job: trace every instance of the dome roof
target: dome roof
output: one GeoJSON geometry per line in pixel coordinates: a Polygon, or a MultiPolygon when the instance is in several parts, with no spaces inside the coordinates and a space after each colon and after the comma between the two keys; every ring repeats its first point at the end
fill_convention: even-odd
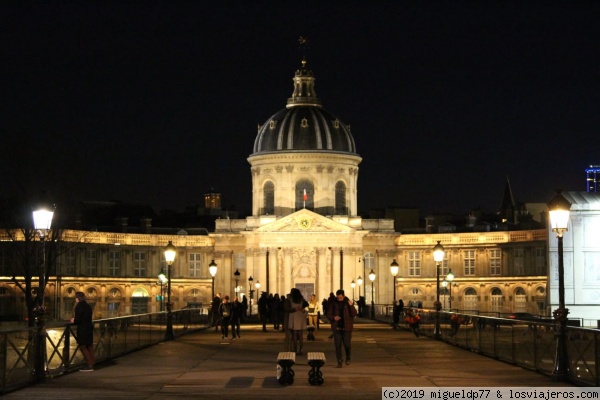
{"type": "Polygon", "coordinates": [[[286,108],[271,116],[264,124],[259,127],[253,150],[253,155],[275,152],[308,151],[341,152],[345,153],[356,154],[355,142],[351,134],[349,125],[345,124],[332,114],[322,108],[320,100],[316,96],[314,89],[314,74],[306,65],[306,60],[302,60],[302,66],[296,72],[294,78],[294,92],[287,102],[286,108]]]}

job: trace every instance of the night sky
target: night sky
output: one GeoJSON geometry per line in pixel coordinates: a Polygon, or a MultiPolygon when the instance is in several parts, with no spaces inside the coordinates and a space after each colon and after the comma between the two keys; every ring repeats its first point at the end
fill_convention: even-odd
{"type": "Polygon", "coordinates": [[[205,1],[169,2],[105,1],[92,5],[69,2],[36,2],[6,1],[0,5],[1,86],[0,95],[0,197],[50,190],[57,203],[69,200],[118,200],[176,210],[200,203],[202,194],[212,189],[223,194],[223,205],[248,213],[251,207],[250,155],[258,126],[284,107],[293,90],[292,77],[302,58],[297,39],[302,35],[310,41],[307,60],[316,77],[316,91],[325,108],[350,126],[362,161],[359,174],[359,211],[389,206],[416,207],[424,214],[435,212],[465,213],[475,208],[493,212],[499,207],[507,175],[518,202],[548,202],[555,188],[585,190],[585,167],[600,163],[600,3],[589,1],[552,2],[422,1],[269,2],[205,1]]]}

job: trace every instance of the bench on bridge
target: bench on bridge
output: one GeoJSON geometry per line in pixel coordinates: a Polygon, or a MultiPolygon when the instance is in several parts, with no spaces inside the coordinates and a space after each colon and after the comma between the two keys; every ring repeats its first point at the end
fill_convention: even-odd
{"type": "Polygon", "coordinates": [[[277,359],[278,366],[282,368],[280,371],[278,367],[277,381],[282,385],[289,385],[293,384],[294,380],[294,372],[292,367],[295,363],[295,358],[296,354],[293,352],[279,352],[277,359]]]}
{"type": "Polygon", "coordinates": [[[309,372],[309,383],[312,385],[322,385],[324,382],[322,371],[319,369],[324,365],[326,360],[324,352],[308,352],[307,357],[308,363],[311,368],[309,372]]]}

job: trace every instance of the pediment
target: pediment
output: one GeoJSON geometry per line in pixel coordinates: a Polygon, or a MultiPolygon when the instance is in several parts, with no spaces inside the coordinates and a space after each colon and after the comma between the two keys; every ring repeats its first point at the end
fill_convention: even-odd
{"type": "Polygon", "coordinates": [[[273,222],[266,224],[255,230],[255,232],[354,232],[355,229],[309,210],[303,209],[281,218],[273,222]]]}

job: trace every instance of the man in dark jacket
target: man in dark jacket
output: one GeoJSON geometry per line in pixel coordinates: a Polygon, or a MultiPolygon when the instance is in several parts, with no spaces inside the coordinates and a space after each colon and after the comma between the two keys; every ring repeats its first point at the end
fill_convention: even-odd
{"type": "Polygon", "coordinates": [[[346,365],[349,365],[351,361],[351,339],[353,327],[353,320],[356,316],[357,312],[352,300],[346,297],[344,291],[340,289],[336,293],[336,301],[332,304],[328,304],[327,317],[331,323],[331,328],[333,332],[337,361],[337,368],[342,368],[342,343],[344,347],[346,356],[346,365]]]}
{"type": "Polygon", "coordinates": [[[85,299],[85,294],[82,292],[76,292],[76,306],[74,312],[75,314],[74,318],[71,318],[71,322],[77,325],[77,333],[76,340],[83,355],[87,366],[79,370],[82,372],[90,372],[94,370],[95,359],[93,343],[93,334],[92,309],[85,299]]]}

